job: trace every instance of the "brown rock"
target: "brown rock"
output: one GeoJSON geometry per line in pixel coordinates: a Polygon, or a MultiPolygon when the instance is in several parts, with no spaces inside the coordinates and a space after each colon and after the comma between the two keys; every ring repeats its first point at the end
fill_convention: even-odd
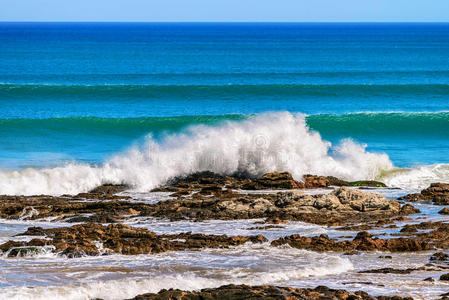
{"type": "Polygon", "coordinates": [[[294,180],[291,174],[287,172],[273,172],[269,173],[265,173],[262,177],[258,178],[247,184],[244,184],[241,188],[245,190],[252,190],[271,189],[275,190],[290,189],[299,189],[305,187],[302,183],[294,180]]]}
{"type": "Polygon", "coordinates": [[[97,246],[99,241],[107,249],[111,252],[129,255],[154,253],[158,253],[168,251],[193,250],[205,248],[223,248],[231,246],[237,246],[249,242],[259,243],[268,241],[261,235],[247,237],[239,236],[211,235],[184,233],[169,235],[158,235],[144,228],[136,228],[128,225],[120,224],[113,224],[106,226],[90,223],[69,227],[45,229],[38,227],[31,227],[23,234],[28,236],[43,235],[47,237],[47,240],[35,239],[28,242],[16,242],[8,241],[0,246],[2,252],[9,252],[11,257],[16,252],[10,251],[18,247],[43,246],[51,245],[55,247],[54,252],[66,255],[70,257],[75,257],[85,255],[96,255],[100,254],[97,246]]]}
{"type": "Polygon", "coordinates": [[[440,280],[443,281],[449,281],[449,273],[445,274],[444,274],[440,276],[440,280]]]}
{"type": "Polygon", "coordinates": [[[444,208],[437,213],[444,215],[449,215],[449,207],[446,207],[444,208]]]}
{"type": "Polygon", "coordinates": [[[297,234],[285,237],[282,237],[272,242],[271,245],[276,246],[287,244],[294,248],[311,250],[320,252],[329,251],[337,251],[342,252],[355,251],[380,251],[403,252],[408,252],[428,250],[431,248],[427,242],[413,239],[400,238],[396,239],[379,239],[373,238],[368,232],[359,232],[355,238],[351,241],[341,241],[331,240],[328,236],[323,234],[317,237],[303,237],[297,234]]]}
{"type": "MultiPolygon", "coordinates": [[[[200,291],[184,291],[176,289],[162,290],[158,293],[148,293],[134,297],[133,300],[161,300],[166,299],[189,300],[212,299],[227,299],[232,300],[255,299],[260,299],[277,300],[281,299],[290,300],[297,299],[318,300],[329,299],[348,300],[352,299],[356,300],[373,300],[374,298],[365,292],[361,291],[351,292],[343,290],[336,290],[323,286],[319,286],[313,289],[309,288],[297,289],[289,287],[281,287],[268,285],[262,286],[232,285],[227,285],[216,288],[203,289],[200,291]]],[[[381,296],[376,299],[385,300],[414,300],[410,297],[390,296],[381,296]]]]}
{"type": "Polygon", "coordinates": [[[430,261],[449,261],[449,255],[442,252],[436,252],[438,253],[434,253],[430,258],[430,261]]]}
{"type": "Polygon", "coordinates": [[[309,175],[305,175],[303,176],[304,184],[304,188],[312,189],[315,188],[326,188],[330,185],[329,182],[328,178],[323,176],[309,175]]]}
{"type": "Polygon", "coordinates": [[[421,200],[426,201],[430,201],[437,205],[449,205],[449,184],[443,183],[432,183],[427,189],[422,190],[420,194],[410,194],[403,197],[399,198],[400,200],[415,201],[419,201],[421,200]]]}

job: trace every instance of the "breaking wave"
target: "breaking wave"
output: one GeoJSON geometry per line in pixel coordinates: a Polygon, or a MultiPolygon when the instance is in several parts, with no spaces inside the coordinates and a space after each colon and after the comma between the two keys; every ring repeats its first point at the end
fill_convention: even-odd
{"type": "Polygon", "coordinates": [[[319,133],[309,129],[304,115],[283,112],[254,115],[242,120],[228,120],[215,125],[194,125],[178,133],[170,134],[158,139],[148,136],[142,145],[134,147],[123,153],[117,155],[100,165],[73,163],[54,168],[32,169],[17,171],[0,171],[0,194],[26,195],[45,194],[57,195],[84,192],[104,183],[127,184],[137,191],[147,191],[174,177],[207,170],[222,174],[241,172],[257,176],[270,171],[288,171],[297,179],[301,179],[304,174],[332,175],[349,180],[378,178],[382,173],[394,169],[388,155],[367,152],[364,145],[358,144],[349,139],[344,139],[336,146],[322,139],[319,133]]]}

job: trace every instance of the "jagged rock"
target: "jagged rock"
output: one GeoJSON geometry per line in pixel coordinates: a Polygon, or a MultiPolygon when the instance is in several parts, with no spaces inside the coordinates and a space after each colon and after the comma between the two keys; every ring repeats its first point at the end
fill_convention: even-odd
{"type": "Polygon", "coordinates": [[[355,251],[380,251],[403,252],[422,251],[432,249],[428,242],[414,239],[403,238],[393,239],[381,239],[373,238],[368,232],[359,232],[355,238],[351,241],[338,241],[330,239],[327,235],[323,234],[317,237],[303,237],[298,234],[291,235],[286,237],[282,237],[272,242],[271,245],[276,246],[287,244],[294,248],[310,250],[322,252],[327,251],[337,251],[342,252],[355,251]]]}
{"type": "Polygon", "coordinates": [[[303,176],[304,184],[304,188],[312,189],[315,188],[327,188],[330,184],[329,180],[328,178],[323,176],[309,175],[305,175],[303,176]]]}
{"type": "Polygon", "coordinates": [[[387,186],[383,183],[378,181],[366,180],[360,180],[362,181],[357,181],[349,182],[348,184],[349,186],[362,187],[385,187],[387,186]]]}
{"type": "Polygon", "coordinates": [[[449,273],[445,274],[444,274],[440,276],[440,280],[445,281],[449,281],[449,273]]]}
{"type": "Polygon", "coordinates": [[[199,192],[194,193],[187,198],[181,197],[152,204],[130,201],[104,201],[100,200],[96,201],[78,201],[85,199],[80,197],[22,196],[0,196],[0,213],[3,218],[10,219],[33,219],[55,217],[57,221],[81,222],[117,223],[130,216],[148,216],[166,218],[173,220],[189,219],[194,220],[224,219],[222,220],[256,218],[303,221],[317,224],[338,225],[353,223],[380,222],[384,224],[390,222],[391,218],[415,213],[417,210],[410,205],[400,206],[399,202],[387,199],[380,195],[344,187],[339,188],[329,194],[320,194],[310,195],[298,190],[284,192],[264,194],[247,194],[235,193],[228,189],[224,190],[220,187],[211,185],[202,187],[199,192]]]}
{"type": "Polygon", "coordinates": [[[349,186],[349,182],[338,178],[333,176],[326,176],[326,178],[328,182],[328,186],[340,186],[338,187],[345,186],[349,186]]]}
{"type": "Polygon", "coordinates": [[[384,300],[414,300],[410,297],[392,296],[380,296],[375,298],[362,291],[351,292],[343,290],[331,289],[325,286],[319,286],[313,289],[309,288],[298,289],[289,287],[281,287],[268,285],[262,286],[232,285],[226,285],[216,288],[203,289],[200,291],[183,291],[178,289],[162,290],[158,293],[149,293],[136,296],[131,300],[162,300],[166,299],[189,300],[212,299],[245,300],[248,299],[260,299],[277,300],[281,299],[290,300],[296,299],[303,300],[321,300],[325,299],[336,300],[371,300],[375,299],[384,300]]]}
{"type": "Polygon", "coordinates": [[[360,273],[368,273],[387,274],[409,274],[420,269],[415,268],[402,269],[386,268],[380,268],[382,269],[365,270],[357,272],[360,273]]]}
{"type": "Polygon", "coordinates": [[[89,193],[96,194],[107,194],[111,195],[116,194],[125,190],[130,187],[126,185],[120,185],[106,184],[101,186],[100,186],[93,189],[94,190],[89,191],[89,193]]]}
{"type": "Polygon", "coordinates": [[[34,239],[29,242],[16,242],[8,241],[0,246],[2,252],[9,252],[11,257],[18,253],[13,249],[34,246],[54,246],[53,252],[63,254],[71,257],[75,257],[83,255],[99,255],[98,243],[102,243],[104,247],[113,253],[118,253],[128,255],[155,253],[168,251],[195,250],[205,248],[223,248],[231,246],[237,246],[249,242],[261,243],[268,241],[261,235],[245,237],[241,236],[211,235],[184,233],[168,235],[158,235],[144,228],[137,228],[123,224],[112,224],[107,226],[91,223],[64,227],[45,229],[38,227],[30,227],[26,232],[20,235],[31,236],[44,236],[48,239],[34,239]]]}
{"type": "MultiPolygon", "coordinates": [[[[17,219],[32,220],[40,218],[55,217],[59,217],[56,221],[65,220],[69,222],[96,222],[107,223],[116,222],[122,219],[126,216],[133,215],[141,211],[144,207],[148,207],[148,204],[134,202],[115,200],[115,198],[119,196],[103,194],[99,200],[95,201],[79,201],[86,199],[78,196],[73,197],[31,196],[0,196],[0,215],[6,219],[17,219]],[[101,201],[107,199],[104,197],[112,197],[111,201],[101,201]]],[[[92,199],[94,194],[88,194],[87,198],[92,199]]]]}
{"type": "Polygon", "coordinates": [[[442,252],[436,252],[438,253],[434,253],[430,258],[430,261],[449,261],[449,255],[442,252]]]}
{"type": "Polygon", "coordinates": [[[401,207],[401,214],[406,215],[418,213],[422,212],[421,211],[413,206],[409,204],[406,204],[401,207]]]}
{"type": "Polygon", "coordinates": [[[417,201],[430,201],[437,205],[449,205],[449,184],[443,183],[432,183],[429,187],[421,191],[421,193],[416,194],[411,194],[398,198],[401,200],[412,201],[410,202],[417,201]]]}
{"type": "Polygon", "coordinates": [[[449,215],[449,207],[446,207],[444,208],[437,213],[444,215],[449,215]]]}
{"type": "Polygon", "coordinates": [[[271,189],[275,190],[286,189],[297,189],[304,188],[304,184],[300,182],[294,180],[291,174],[287,172],[273,172],[265,174],[261,177],[241,186],[241,189],[246,190],[256,190],[271,189]]]}

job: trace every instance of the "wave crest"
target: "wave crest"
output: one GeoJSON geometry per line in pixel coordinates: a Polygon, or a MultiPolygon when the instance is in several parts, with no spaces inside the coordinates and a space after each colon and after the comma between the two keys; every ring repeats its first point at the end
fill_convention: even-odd
{"type": "Polygon", "coordinates": [[[125,153],[117,155],[101,165],[93,166],[85,164],[69,164],[61,167],[42,169],[29,169],[21,171],[0,171],[0,193],[29,195],[38,194],[74,194],[87,191],[101,184],[108,183],[124,183],[132,186],[136,191],[147,191],[174,177],[207,170],[222,174],[231,174],[237,172],[244,172],[256,176],[272,171],[288,171],[298,180],[305,174],[333,175],[347,180],[366,179],[373,179],[379,176],[383,171],[392,169],[392,164],[387,155],[366,152],[364,145],[360,145],[348,139],[333,147],[331,143],[322,139],[319,133],[310,130],[306,124],[304,115],[284,112],[257,115],[241,121],[227,121],[215,126],[198,125],[190,127],[181,133],[167,135],[157,141],[148,135],[145,145],[133,147],[125,153]]]}

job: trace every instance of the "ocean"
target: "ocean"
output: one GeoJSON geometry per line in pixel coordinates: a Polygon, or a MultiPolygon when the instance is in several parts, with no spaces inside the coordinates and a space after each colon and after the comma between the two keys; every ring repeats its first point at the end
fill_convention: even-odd
{"type": "Polygon", "coordinates": [[[95,183],[110,181],[126,183],[143,189],[160,184],[169,176],[179,176],[186,172],[203,170],[201,153],[190,153],[191,166],[182,170],[173,170],[166,176],[142,187],[130,174],[115,177],[93,172],[126,155],[128,163],[111,166],[118,173],[136,172],[132,157],[125,153],[140,151],[140,159],[145,161],[145,173],[159,173],[165,166],[155,166],[148,155],[159,155],[141,150],[151,144],[162,147],[167,160],[175,159],[176,151],[192,151],[171,140],[187,134],[188,143],[207,148],[209,154],[226,157],[231,165],[212,169],[221,172],[246,171],[258,174],[276,169],[275,165],[255,166],[255,162],[213,151],[214,143],[205,146],[196,132],[210,129],[208,142],[216,141],[246,151],[240,137],[218,129],[230,122],[250,135],[267,136],[266,147],[278,144],[279,139],[271,133],[286,128],[292,135],[281,134],[297,148],[282,149],[286,156],[302,156],[301,160],[287,163],[281,171],[290,171],[301,177],[304,172],[323,175],[338,175],[352,179],[383,179],[397,186],[416,186],[424,181],[449,181],[449,56],[449,24],[288,24],[161,23],[0,23],[0,193],[24,194],[78,192],[93,187],[78,183],[79,179],[90,174],[95,183]],[[341,143],[349,139],[361,146],[366,152],[387,155],[391,165],[383,160],[373,167],[372,156],[347,157],[348,168],[342,162],[340,171],[325,169],[326,159],[339,160],[333,154],[341,143]],[[316,159],[303,152],[315,147],[294,132],[303,128],[321,135],[321,144],[331,143],[313,166],[297,166],[302,160],[316,159]],[[47,186],[59,185],[51,178],[61,176],[53,168],[62,168],[65,189],[53,189],[47,186]],[[257,119],[247,131],[244,124],[247,119],[257,119]],[[287,118],[298,119],[285,124],[287,118]]]}
{"type": "MultiPolygon", "coordinates": [[[[299,181],[304,174],[330,175],[349,180],[373,179],[385,182],[390,188],[375,190],[391,200],[426,187],[432,182],[449,182],[449,24],[441,23],[112,23],[0,23],[0,194],[19,195],[60,195],[86,192],[101,184],[127,184],[131,189],[122,193],[137,202],[153,203],[170,199],[169,194],[148,192],[173,178],[205,170],[223,174],[244,174],[258,176],[270,171],[288,171],[299,181]]],[[[67,257],[53,253],[49,247],[24,257],[11,258],[0,252],[0,299],[121,299],[166,288],[198,289],[226,284],[267,284],[309,287],[320,285],[351,290],[364,290],[374,295],[400,294],[413,296],[417,299],[432,299],[447,291],[447,284],[438,280],[430,287],[423,279],[431,276],[424,271],[407,275],[374,276],[357,272],[381,267],[414,268],[427,264],[431,252],[392,254],[392,260],[381,260],[378,253],[362,253],[350,256],[334,252],[319,253],[287,247],[272,247],[268,242],[224,249],[206,249],[202,251],[172,251],[158,254],[67,257]]],[[[236,235],[262,234],[270,240],[295,233],[305,236],[328,234],[332,239],[356,235],[355,231],[339,231],[334,228],[293,221],[271,228],[255,227],[261,220],[172,221],[131,215],[124,223],[163,234],[185,232],[236,235]]],[[[16,220],[0,218],[0,244],[10,240],[26,241],[33,237],[16,236],[30,226],[49,228],[74,225],[54,218],[35,220],[33,206],[16,220]]],[[[422,211],[407,222],[445,220],[438,212],[441,207],[423,203],[414,203],[422,211]]],[[[399,234],[400,227],[390,227],[382,232],[387,238],[399,234]]],[[[311,190],[305,193],[327,192],[311,190]]]]}

